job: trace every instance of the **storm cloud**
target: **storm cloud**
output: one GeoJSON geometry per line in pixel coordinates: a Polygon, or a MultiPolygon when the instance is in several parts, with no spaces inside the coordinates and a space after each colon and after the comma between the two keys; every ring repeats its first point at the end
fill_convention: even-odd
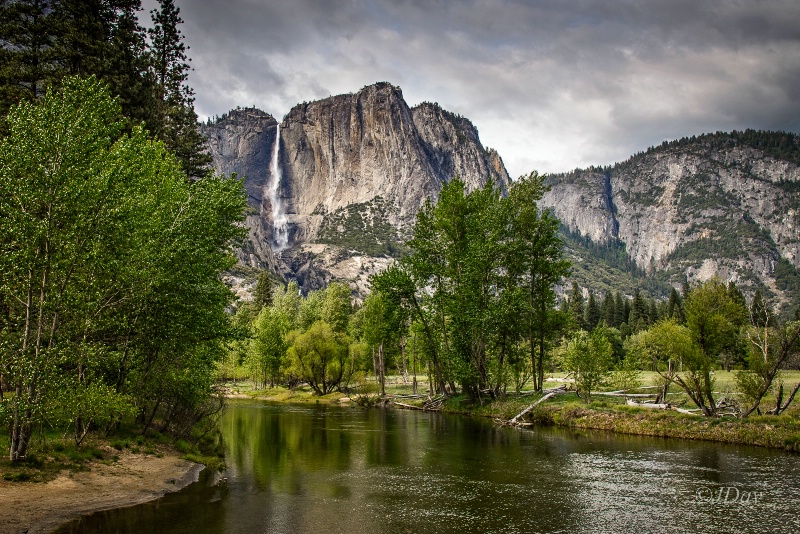
{"type": "MultiPolygon", "coordinates": [[[[532,171],[556,172],[584,166],[611,164],[664,140],[713,131],[749,128],[800,131],[800,3],[795,0],[729,1],[714,0],[628,1],[553,0],[547,1],[499,0],[444,1],[178,0],[194,69],[189,79],[196,92],[196,110],[201,117],[220,115],[238,106],[256,106],[280,118],[295,104],[356,90],[381,80],[400,86],[409,105],[431,100],[474,121],[485,145],[498,149],[513,177],[532,171]]],[[[144,8],[153,8],[156,0],[145,0],[144,8]]]]}

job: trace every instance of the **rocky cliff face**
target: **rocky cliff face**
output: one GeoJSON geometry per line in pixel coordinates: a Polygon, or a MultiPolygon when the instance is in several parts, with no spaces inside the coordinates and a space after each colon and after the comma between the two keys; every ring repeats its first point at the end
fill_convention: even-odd
{"type": "Polygon", "coordinates": [[[670,282],[703,280],[715,275],[747,286],[762,285],[779,297],[786,297],[775,277],[779,262],[787,262],[794,268],[800,267],[800,241],[797,234],[800,221],[800,149],[795,136],[758,132],[707,135],[666,144],[612,167],[583,170],[548,177],[552,188],[543,200],[570,230],[598,242],[621,241],[638,266],[648,273],[668,273],[670,282]]]}
{"type": "MultiPolygon", "coordinates": [[[[282,275],[308,281],[308,289],[319,286],[331,277],[331,268],[342,263],[343,256],[365,258],[357,263],[363,279],[383,256],[394,254],[398,240],[408,232],[417,212],[428,197],[436,198],[443,184],[458,175],[472,188],[482,186],[491,176],[505,189],[510,179],[497,152],[483,148],[476,128],[466,119],[447,112],[435,104],[424,103],[412,109],[405,103],[400,88],[381,82],[354,93],[296,105],[281,122],[256,109],[236,110],[204,130],[217,172],[245,176],[245,186],[253,212],[247,222],[251,234],[239,258],[253,267],[268,267],[282,275]],[[275,205],[288,222],[288,246],[274,254],[277,245],[275,205]],[[316,245],[341,249],[338,253],[316,245]],[[277,143],[277,168],[273,163],[277,143]]],[[[362,284],[351,278],[354,289],[362,284]]]]}

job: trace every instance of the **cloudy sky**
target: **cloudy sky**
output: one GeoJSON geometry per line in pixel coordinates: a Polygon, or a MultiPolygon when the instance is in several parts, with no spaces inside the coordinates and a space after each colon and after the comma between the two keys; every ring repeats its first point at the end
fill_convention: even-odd
{"type": "MultiPolygon", "coordinates": [[[[584,166],[612,164],[661,141],[704,132],[747,128],[800,131],[800,0],[320,0],[176,0],[184,20],[182,28],[194,68],[189,81],[196,92],[196,110],[201,117],[220,115],[237,106],[256,106],[281,119],[295,104],[356,90],[382,80],[400,86],[410,106],[429,100],[470,119],[478,128],[484,145],[498,149],[512,177],[535,170],[554,173],[584,166]]],[[[145,10],[156,6],[156,0],[143,0],[145,10]]]]}

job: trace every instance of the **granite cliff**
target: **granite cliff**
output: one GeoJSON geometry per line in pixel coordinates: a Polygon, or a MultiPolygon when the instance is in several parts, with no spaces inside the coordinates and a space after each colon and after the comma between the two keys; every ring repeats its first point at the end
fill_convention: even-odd
{"type": "Polygon", "coordinates": [[[468,120],[427,102],[411,109],[404,100],[401,89],[388,83],[378,83],[353,93],[297,105],[280,121],[257,109],[237,109],[203,128],[217,172],[244,176],[251,212],[246,222],[250,236],[238,256],[243,264],[258,268],[268,268],[280,276],[297,279],[305,290],[317,288],[334,278],[350,279],[353,290],[363,294],[367,276],[388,263],[391,256],[401,253],[398,243],[408,234],[416,214],[427,198],[436,199],[443,184],[458,175],[472,188],[482,186],[491,176],[505,189],[511,181],[498,153],[482,146],[476,128],[468,120]]]}
{"type": "MultiPolygon", "coordinates": [[[[750,289],[761,286],[784,306],[796,306],[793,284],[800,261],[800,144],[793,134],[748,131],[704,135],[666,143],[612,167],[586,169],[547,177],[552,189],[543,198],[543,205],[553,210],[571,237],[615,247],[622,246],[637,268],[640,281],[660,281],[662,288],[707,279],[715,275],[750,289]]],[[[653,293],[658,294],[658,284],[650,284],[653,293]]]]}

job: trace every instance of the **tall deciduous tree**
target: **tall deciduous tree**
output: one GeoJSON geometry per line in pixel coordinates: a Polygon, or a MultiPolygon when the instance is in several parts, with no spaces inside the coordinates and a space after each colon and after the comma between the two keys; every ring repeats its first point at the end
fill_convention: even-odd
{"type": "MultiPolygon", "coordinates": [[[[130,136],[118,137],[124,125],[118,105],[98,80],[67,79],[61,91],[50,91],[37,103],[22,103],[9,114],[10,134],[0,144],[0,302],[4,310],[1,324],[0,372],[15,394],[0,399],[0,414],[11,429],[10,459],[24,459],[34,424],[51,414],[57,392],[69,388],[112,404],[129,398],[143,420],[153,421],[160,413],[162,428],[189,422],[206,409],[215,362],[222,352],[220,342],[229,332],[225,309],[232,297],[218,276],[235,261],[228,247],[243,232],[235,224],[242,220],[245,200],[240,182],[216,177],[190,185],[162,144],[149,141],[141,129],[135,128],[130,136]]],[[[87,419],[103,416],[76,397],[74,406],[66,410],[76,423],[77,439],[87,419]]]]}
{"type": "Polygon", "coordinates": [[[517,351],[515,345],[525,338],[530,350],[530,364],[542,382],[544,353],[549,338],[556,329],[553,286],[568,268],[562,259],[560,243],[555,235],[557,223],[548,212],[540,213],[537,204],[543,191],[542,179],[534,173],[514,186],[506,199],[492,181],[469,193],[463,181],[456,179],[445,185],[436,205],[429,201],[418,214],[413,237],[408,246],[415,252],[373,279],[373,288],[383,293],[389,302],[406,307],[422,327],[433,368],[434,382],[441,393],[455,392],[457,382],[470,397],[502,390],[517,351]],[[525,327],[520,329],[520,316],[525,327]]]}
{"type": "Polygon", "coordinates": [[[562,326],[564,316],[555,311],[556,298],[554,288],[569,271],[569,262],[562,258],[562,244],[557,235],[558,221],[550,211],[541,212],[538,204],[546,190],[543,177],[532,171],[528,176],[521,177],[513,186],[509,193],[509,201],[512,209],[510,226],[512,246],[515,253],[509,269],[520,277],[520,285],[524,285],[526,296],[523,317],[529,351],[535,390],[542,390],[544,379],[544,364],[549,342],[562,326]]]}

